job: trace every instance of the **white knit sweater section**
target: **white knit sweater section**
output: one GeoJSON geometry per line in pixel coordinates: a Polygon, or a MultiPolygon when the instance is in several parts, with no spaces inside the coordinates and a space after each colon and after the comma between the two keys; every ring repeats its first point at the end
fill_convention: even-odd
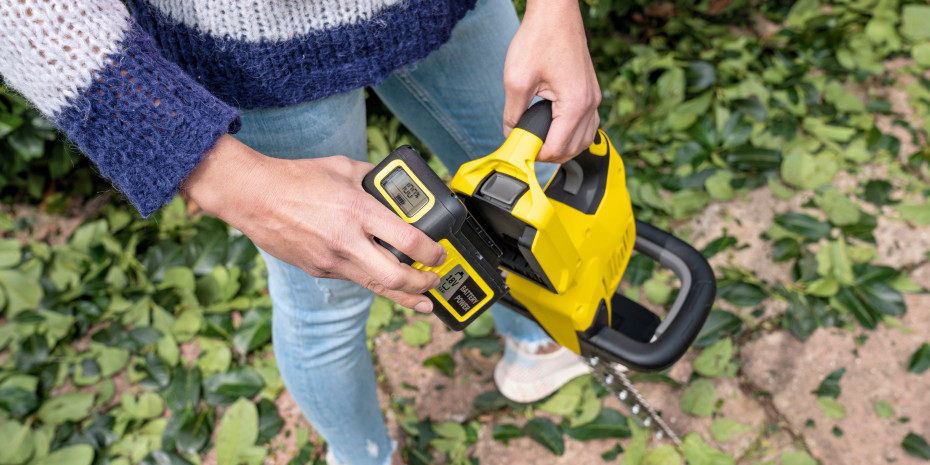
{"type": "MultiPolygon", "coordinates": [[[[84,89],[90,86],[97,71],[105,68],[109,56],[119,51],[121,42],[132,23],[129,13],[119,0],[0,0],[0,71],[7,84],[29,100],[46,116],[53,117],[84,89]]],[[[385,8],[402,0],[256,0],[250,1],[218,0],[149,0],[158,11],[175,21],[213,36],[253,42],[286,40],[305,34],[366,20],[385,8]]]]}
{"type": "Polygon", "coordinates": [[[224,37],[251,42],[287,40],[301,35],[367,20],[387,7],[398,3],[402,0],[357,0],[351,1],[329,0],[273,0],[242,2],[227,0],[148,0],[159,12],[184,25],[207,33],[215,37],[224,37]]]}
{"type": "Polygon", "coordinates": [[[54,0],[0,0],[0,70],[7,84],[28,99],[46,116],[52,117],[83,89],[91,84],[96,71],[105,68],[108,56],[118,51],[122,40],[131,23],[128,12],[119,0],[54,0]]]}

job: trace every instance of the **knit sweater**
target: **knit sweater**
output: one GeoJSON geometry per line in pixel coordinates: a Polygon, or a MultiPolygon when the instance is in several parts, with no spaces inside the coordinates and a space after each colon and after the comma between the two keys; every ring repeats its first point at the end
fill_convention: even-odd
{"type": "Polygon", "coordinates": [[[237,109],[279,107],[309,101],[352,89],[381,83],[393,70],[422,58],[448,40],[454,25],[474,6],[475,0],[145,0],[129,0],[131,14],[119,0],[0,0],[0,71],[5,83],[27,98],[97,164],[101,172],[146,216],[172,199],[180,185],[222,134],[235,133],[241,125],[237,109]]]}

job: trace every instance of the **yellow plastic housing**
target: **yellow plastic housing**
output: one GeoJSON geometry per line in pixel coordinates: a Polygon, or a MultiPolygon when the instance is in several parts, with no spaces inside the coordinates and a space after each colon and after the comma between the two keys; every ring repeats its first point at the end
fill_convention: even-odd
{"type": "Polygon", "coordinates": [[[589,150],[593,156],[610,156],[605,190],[596,211],[588,214],[548,197],[539,185],[534,169],[535,159],[543,143],[539,137],[517,127],[497,151],[483,158],[464,164],[455,175],[450,186],[458,195],[473,196],[483,179],[495,171],[511,176],[527,184],[529,188],[516,202],[511,214],[537,230],[530,250],[554,288],[554,292],[516,273],[509,273],[506,282],[513,297],[523,305],[559,344],[575,352],[580,353],[577,332],[586,331],[592,324],[602,301],[609,311],[605,317],[609,318],[611,298],[618,287],[629,260],[636,234],[630,198],[626,186],[622,160],[605,134],[600,132],[599,143],[590,145],[589,150]]]}

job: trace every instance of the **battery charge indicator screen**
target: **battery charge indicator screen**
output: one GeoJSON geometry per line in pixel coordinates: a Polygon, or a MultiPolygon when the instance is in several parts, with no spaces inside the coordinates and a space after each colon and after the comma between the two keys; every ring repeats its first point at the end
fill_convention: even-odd
{"type": "Polygon", "coordinates": [[[404,215],[408,217],[413,217],[428,201],[428,197],[411,178],[402,167],[397,167],[381,181],[381,185],[399,208],[403,211],[404,215]]]}

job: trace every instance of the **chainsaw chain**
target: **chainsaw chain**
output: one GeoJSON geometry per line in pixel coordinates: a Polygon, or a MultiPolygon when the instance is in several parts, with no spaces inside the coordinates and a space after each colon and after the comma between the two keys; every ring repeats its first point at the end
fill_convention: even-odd
{"type": "Polygon", "coordinates": [[[678,435],[672,430],[662,418],[649,404],[642,395],[633,385],[622,368],[615,364],[602,361],[597,357],[583,358],[591,368],[594,376],[608,391],[620,401],[637,424],[642,427],[649,428],[654,426],[658,428],[655,434],[657,439],[668,437],[676,446],[681,447],[682,442],[678,435]]]}

